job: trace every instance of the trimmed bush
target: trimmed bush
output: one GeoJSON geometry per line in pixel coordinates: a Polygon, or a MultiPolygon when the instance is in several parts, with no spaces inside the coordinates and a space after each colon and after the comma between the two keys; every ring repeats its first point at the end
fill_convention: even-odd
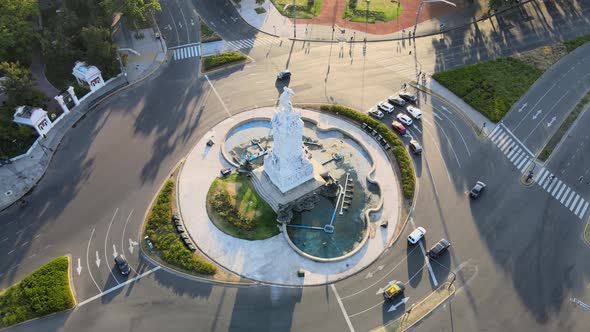
{"type": "Polygon", "coordinates": [[[203,60],[203,66],[204,72],[227,64],[247,59],[246,56],[238,52],[229,52],[220,54],[206,57],[203,60]]]}
{"type": "Polygon", "coordinates": [[[373,128],[386,139],[392,149],[391,149],[400,169],[403,192],[405,199],[413,199],[415,188],[415,179],[413,166],[408,153],[403,143],[397,135],[385,125],[365,114],[340,105],[323,105],[319,108],[323,111],[326,111],[343,115],[359,123],[365,123],[373,128]]]}
{"type": "Polygon", "coordinates": [[[5,327],[31,319],[41,317],[53,313],[69,309],[74,306],[74,301],[70,287],[68,277],[68,257],[62,256],[55,259],[27,276],[19,283],[5,290],[0,296],[0,327],[5,327]]]}
{"type": "Polygon", "coordinates": [[[519,60],[512,58],[501,58],[434,74],[433,78],[461,98],[467,103],[494,122],[500,121],[503,117],[518,100],[542,74],[540,70],[519,60]]]}
{"type": "Polygon", "coordinates": [[[159,194],[149,214],[146,229],[146,233],[150,238],[161,259],[168,263],[176,266],[188,271],[204,274],[213,274],[217,271],[215,266],[201,257],[197,256],[186,247],[177,233],[171,218],[172,214],[172,200],[174,193],[175,184],[173,180],[169,180],[165,185],[159,194]]]}

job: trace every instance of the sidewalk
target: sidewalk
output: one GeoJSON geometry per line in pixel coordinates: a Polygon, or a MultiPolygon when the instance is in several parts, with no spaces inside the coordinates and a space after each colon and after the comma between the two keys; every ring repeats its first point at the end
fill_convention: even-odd
{"type": "MultiPolygon", "coordinates": [[[[128,74],[126,79],[124,74],[110,80],[103,88],[92,94],[85,97],[79,96],[81,101],[79,105],[70,110],[70,114],[63,116],[54,126],[45,138],[41,138],[35,142],[27,155],[14,158],[12,164],[0,166],[0,187],[2,191],[0,195],[0,212],[20,199],[36,186],[44,174],[50,162],[62,139],[71,127],[96,105],[131,84],[136,83],[147,77],[157,69],[166,57],[166,48],[162,41],[156,39],[152,29],[148,29],[148,31],[144,31],[145,38],[139,42],[135,41],[131,43],[141,55],[140,56],[130,55],[126,70],[128,74]]],[[[128,43],[122,41],[119,48],[130,47],[128,43]]]]}
{"type": "MultiPolygon", "coordinates": [[[[331,8],[333,0],[324,0],[322,10],[318,16],[312,19],[292,19],[282,16],[270,0],[266,0],[262,5],[258,5],[255,0],[242,0],[238,3],[233,1],[235,7],[246,22],[258,30],[268,34],[286,38],[294,38],[294,25],[296,25],[296,39],[323,41],[336,40],[351,40],[362,41],[366,35],[367,41],[373,41],[399,39],[403,37],[401,31],[405,28],[406,34],[414,27],[419,1],[401,0],[402,13],[399,18],[389,22],[377,22],[373,24],[367,24],[360,22],[350,22],[342,18],[344,0],[337,3],[338,10],[336,12],[331,8]],[[255,8],[264,8],[267,12],[260,14],[256,13],[255,8]],[[336,30],[331,29],[335,23],[336,30]]],[[[482,19],[487,13],[487,6],[488,0],[454,0],[458,7],[442,4],[427,4],[422,8],[416,33],[417,37],[441,33],[440,24],[444,24],[443,32],[472,23],[475,20],[482,19]]]]}

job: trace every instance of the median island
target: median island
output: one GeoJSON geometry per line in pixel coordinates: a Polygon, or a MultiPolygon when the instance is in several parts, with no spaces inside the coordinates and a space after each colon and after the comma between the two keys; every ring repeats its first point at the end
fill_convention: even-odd
{"type": "Polygon", "coordinates": [[[65,256],[61,256],[48,263],[25,277],[18,283],[3,291],[0,295],[0,328],[4,328],[24,321],[45,316],[50,314],[67,310],[75,307],[75,302],[69,280],[69,258],[65,256]]]}

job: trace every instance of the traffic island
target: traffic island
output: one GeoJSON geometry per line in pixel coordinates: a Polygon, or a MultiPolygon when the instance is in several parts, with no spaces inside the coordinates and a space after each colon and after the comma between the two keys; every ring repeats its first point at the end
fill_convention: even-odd
{"type": "Polygon", "coordinates": [[[10,287],[0,294],[0,329],[29,320],[45,316],[51,314],[68,310],[75,306],[75,301],[72,290],[70,286],[69,274],[70,262],[69,257],[61,256],[48,263],[25,277],[22,281],[10,287]]]}
{"type": "Polygon", "coordinates": [[[227,52],[202,58],[202,72],[205,73],[229,68],[238,65],[247,63],[251,61],[247,56],[241,53],[237,52],[227,52]]]}
{"type": "Polygon", "coordinates": [[[419,302],[411,306],[402,316],[382,327],[373,330],[370,332],[393,332],[406,331],[420,323],[429,315],[441,305],[447,301],[455,292],[455,286],[450,282],[446,282],[441,285],[435,290],[419,302]]]}
{"type": "Polygon", "coordinates": [[[583,236],[584,241],[589,247],[590,245],[590,220],[588,220],[584,229],[583,236]]]}

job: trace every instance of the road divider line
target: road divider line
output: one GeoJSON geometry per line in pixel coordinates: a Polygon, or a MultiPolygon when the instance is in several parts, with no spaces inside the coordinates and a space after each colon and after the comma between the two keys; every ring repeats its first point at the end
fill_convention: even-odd
{"type": "Polygon", "coordinates": [[[231,118],[232,115],[228,108],[226,106],[221,97],[218,93],[217,91],[208,77],[208,75],[204,75],[211,88],[215,94],[225,110],[231,118]]]}
{"type": "Polygon", "coordinates": [[[344,316],[348,326],[351,332],[353,332],[355,331],[354,327],[353,327],[349,317],[343,304],[334,285],[335,284],[332,284],[330,285],[335,295],[341,310],[344,316]]]}
{"type": "Polygon", "coordinates": [[[104,252],[106,263],[108,267],[110,273],[113,278],[117,283],[118,284],[120,284],[113,272],[108,261],[109,261],[109,257],[107,254],[107,243],[110,230],[110,229],[115,218],[118,212],[119,208],[116,208],[115,212],[110,222],[105,236],[104,245],[104,252]]]}
{"type": "Polygon", "coordinates": [[[101,290],[98,284],[94,278],[90,269],[89,260],[89,250],[91,241],[95,231],[95,228],[93,227],[88,243],[87,248],[86,255],[86,259],[88,271],[93,282],[97,288],[100,293],[101,290]]]}
{"type": "MultiPolygon", "coordinates": [[[[425,260],[425,263],[427,266],[435,287],[438,287],[438,283],[431,266],[425,249],[422,243],[420,240],[419,245],[425,260]]],[[[408,219],[412,225],[412,226],[415,230],[416,226],[414,222],[413,218],[408,219]]]]}
{"type": "Polygon", "coordinates": [[[125,282],[113,287],[94,296],[90,298],[79,303],[77,307],[80,307],[101,297],[110,293],[131,283],[152,273],[157,271],[157,270],[161,269],[161,266],[156,266],[156,267],[142,274],[130,279],[125,282]]]}

